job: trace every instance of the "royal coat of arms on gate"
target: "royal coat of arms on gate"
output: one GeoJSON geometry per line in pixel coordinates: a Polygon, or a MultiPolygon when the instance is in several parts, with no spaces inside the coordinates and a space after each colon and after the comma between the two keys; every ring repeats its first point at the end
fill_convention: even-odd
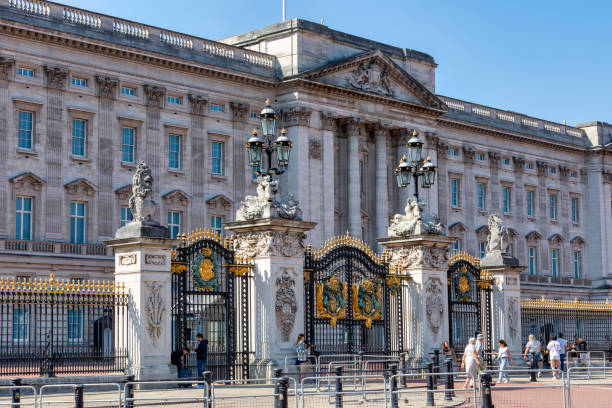
{"type": "Polygon", "coordinates": [[[371,328],[372,324],[372,321],[381,319],[382,284],[377,283],[368,278],[362,277],[359,283],[352,285],[353,314],[357,319],[365,321],[366,328],[371,328]]]}
{"type": "Polygon", "coordinates": [[[455,294],[458,301],[464,301],[468,302],[471,301],[471,281],[472,279],[469,274],[466,266],[462,266],[459,270],[459,273],[455,277],[453,282],[455,290],[455,294]]]}
{"type": "Polygon", "coordinates": [[[212,256],[212,250],[209,248],[204,248],[200,251],[195,258],[191,269],[195,287],[204,291],[215,291],[218,287],[218,281],[217,277],[218,273],[218,264],[212,256]]]}
{"type": "Polygon", "coordinates": [[[329,319],[331,327],[335,327],[338,319],[346,318],[347,294],[347,285],[345,282],[341,282],[336,275],[332,275],[324,281],[316,283],[316,305],[319,318],[329,319]]]}

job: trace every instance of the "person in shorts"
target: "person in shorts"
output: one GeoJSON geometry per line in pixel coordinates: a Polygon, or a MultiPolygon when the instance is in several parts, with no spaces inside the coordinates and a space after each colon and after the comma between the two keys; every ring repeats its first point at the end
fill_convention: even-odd
{"type": "Polygon", "coordinates": [[[561,352],[562,346],[557,340],[557,338],[554,334],[551,338],[551,341],[547,344],[547,349],[549,353],[550,364],[553,371],[553,378],[560,379],[559,372],[560,367],[561,363],[561,352]]]}

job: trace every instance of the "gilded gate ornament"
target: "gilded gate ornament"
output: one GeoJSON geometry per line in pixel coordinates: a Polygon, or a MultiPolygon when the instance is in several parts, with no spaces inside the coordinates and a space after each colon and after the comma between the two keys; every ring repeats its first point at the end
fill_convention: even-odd
{"type": "Polygon", "coordinates": [[[366,328],[371,328],[372,324],[372,321],[381,319],[382,292],[382,285],[371,280],[371,279],[363,277],[358,283],[352,285],[353,313],[356,319],[364,320],[366,328]]]}
{"type": "Polygon", "coordinates": [[[208,291],[215,291],[218,287],[217,275],[218,269],[218,264],[212,256],[212,250],[209,248],[204,248],[195,258],[192,267],[192,273],[194,284],[199,290],[208,291]]]}
{"type": "Polygon", "coordinates": [[[387,288],[391,296],[396,296],[398,295],[401,284],[401,280],[396,276],[387,276],[386,279],[387,288]]]}
{"type": "Polygon", "coordinates": [[[469,274],[466,266],[464,264],[459,270],[459,272],[455,278],[454,284],[456,297],[458,301],[465,301],[467,302],[471,301],[471,278],[469,274]]]}
{"type": "Polygon", "coordinates": [[[331,327],[335,327],[338,319],[342,319],[346,317],[347,296],[347,283],[340,281],[336,275],[332,275],[326,280],[316,284],[316,303],[318,315],[318,318],[329,319],[331,327]]]}

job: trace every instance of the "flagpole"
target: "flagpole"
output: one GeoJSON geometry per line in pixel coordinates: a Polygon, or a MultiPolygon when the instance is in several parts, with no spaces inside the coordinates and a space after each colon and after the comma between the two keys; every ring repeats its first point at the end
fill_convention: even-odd
{"type": "Polygon", "coordinates": [[[282,0],[282,20],[283,22],[286,21],[286,0],[282,0]]]}

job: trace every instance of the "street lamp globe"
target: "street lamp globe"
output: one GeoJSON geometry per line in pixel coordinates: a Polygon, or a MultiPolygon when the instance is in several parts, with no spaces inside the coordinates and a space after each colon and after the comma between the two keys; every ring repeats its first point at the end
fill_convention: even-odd
{"type": "Polygon", "coordinates": [[[286,134],[286,130],[283,128],[280,135],[274,143],[277,153],[277,159],[279,167],[285,167],[288,165],[290,153],[292,145],[292,142],[287,138],[286,134]]]}
{"type": "Polygon", "coordinates": [[[262,153],[264,145],[264,141],[258,136],[256,129],[253,129],[252,135],[246,143],[246,147],[248,154],[249,161],[249,165],[253,167],[260,167],[261,165],[262,153]]]}
{"type": "Polygon", "coordinates": [[[403,155],[398,166],[394,172],[396,176],[397,182],[399,188],[404,188],[410,184],[410,179],[412,175],[413,167],[408,163],[406,155],[403,155]]]}
{"type": "Polygon", "coordinates": [[[422,179],[422,188],[429,188],[434,185],[435,179],[435,174],[437,169],[435,165],[431,161],[430,157],[428,156],[421,170],[423,174],[422,179]]]}
{"type": "Polygon", "coordinates": [[[409,149],[409,153],[410,161],[417,162],[421,160],[421,154],[424,143],[418,136],[417,130],[414,130],[411,138],[408,142],[407,145],[409,149]]]}
{"type": "Polygon", "coordinates": [[[266,105],[259,115],[259,119],[261,120],[263,132],[264,137],[271,138],[273,137],[275,132],[276,122],[278,115],[271,106],[269,98],[266,102],[266,105]]]}

